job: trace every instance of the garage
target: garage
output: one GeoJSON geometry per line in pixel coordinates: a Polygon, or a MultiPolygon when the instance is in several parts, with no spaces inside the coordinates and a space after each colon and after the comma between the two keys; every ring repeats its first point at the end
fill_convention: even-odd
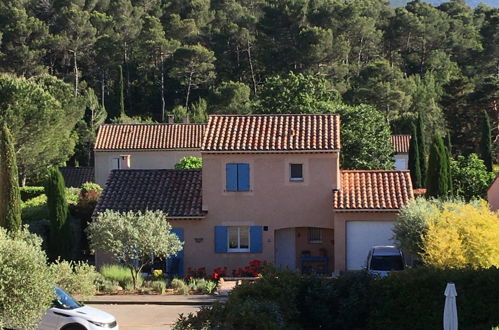
{"type": "Polygon", "coordinates": [[[346,221],[346,265],[347,270],[359,270],[365,267],[368,253],[372,246],[379,245],[393,245],[393,234],[392,230],[394,222],[392,221],[346,221]]]}

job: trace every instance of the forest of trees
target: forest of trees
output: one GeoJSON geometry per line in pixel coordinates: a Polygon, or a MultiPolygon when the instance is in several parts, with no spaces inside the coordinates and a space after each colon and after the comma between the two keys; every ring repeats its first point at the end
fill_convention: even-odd
{"type": "MultiPolygon", "coordinates": [[[[73,164],[87,165],[91,164],[91,149],[97,126],[105,122],[164,122],[167,114],[174,114],[178,122],[188,114],[192,122],[203,122],[210,113],[265,113],[277,111],[316,112],[327,111],[328,106],[300,104],[289,108],[289,103],[315,100],[316,94],[321,101],[354,106],[367,103],[378,109],[394,133],[411,134],[411,126],[418,117],[424,121],[428,144],[436,133],[441,136],[450,135],[454,155],[478,152],[483,111],[491,117],[492,139],[498,142],[499,46],[499,9],[481,5],[473,9],[462,0],[453,0],[436,7],[420,1],[411,1],[404,7],[394,9],[384,0],[345,1],[341,0],[5,0],[0,2],[0,71],[33,81],[60,92],[53,101],[67,104],[72,112],[65,115],[74,128],[70,136],[62,131],[54,132],[72,139],[76,147],[73,164]],[[293,85],[303,89],[299,100],[292,98],[282,108],[272,93],[282,93],[281,82],[293,85]],[[43,74],[53,75],[66,82],[70,88],[58,86],[43,74]]],[[[20,170],[33,165],[20,159],[20,170]]]]}

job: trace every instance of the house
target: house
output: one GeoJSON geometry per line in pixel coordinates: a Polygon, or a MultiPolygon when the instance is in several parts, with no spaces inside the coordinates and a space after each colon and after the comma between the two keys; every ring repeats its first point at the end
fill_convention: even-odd
{"type": "Polygon", "coordinates": [[[489,203],[491,209],[495,211],[499,211],[499,175],[497,175],[495,179],[489,187],[487,191],[487,199],[489,203]]]}
{"type": "Polygon", "coordinates": [[[410,143],[411,135],[392,135],[391,140],[393,147],[395,151],[394,157],[394,161],[395,169],[400,170],[408,170],[408,155],[410,143]]]}
{"type": "MultiPolygon", "coordinates": [[[[201,149],[203,170],[114,170],[109,177],[106,187],[97,205],[96,212],[112,209],[119,211],[157,209],[165,211],[174,230],[185,243],[183,251],[176,256],[177,274],[184,274],[187,267],[226,267],[236,269],[255,259],[268,261],[280,267],[307,272],[329,272],[361,269],[370,247],[389,243],[393,234],[391,228],[400,207],[414,196],[409,171],[384,170],[376,171],[341,171],[339,165],[340,149],[340,116],[329,115],[250,115],[246,116],[210,115],[201,149]]],[[[109,261],[102,254],[96,260],[98,266],[109,261]]]]}
{"type": "Polygon", "coordinates": [[[60,167],[59,169],[64,179],[65,185],[67,187],[80,188],[84,183],[89,182],[95,182],[94,171],[94,167],[60,167]]]}
{"type": "Polygon", "coordinates": [[[110,172],[114,169],[173,169],[175,164],[183,157],[193,156],[201,157],[201,145],[206,124],[103,124],[99,129],[94,147],[95,169],[95,182],[104,187],[110,172]]]}

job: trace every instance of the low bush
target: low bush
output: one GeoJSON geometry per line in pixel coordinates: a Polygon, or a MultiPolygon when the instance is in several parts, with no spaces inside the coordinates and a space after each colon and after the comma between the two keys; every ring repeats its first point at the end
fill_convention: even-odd
{"type": "Polygon", "coordinates": [[[217,285],[217,283],[213,281],[204,279],[195,279],[193,278],[189,280],[189,284],[188,285],[190,289],[196,293],[205,294],[210,294],[216,289],[217,285]]]}
{"type": "MultiPolygon", "coordinates": [[[[133,282],[131,273],[129,269],[123,266],[119,265],[104,265],[100,270],[100,272],[105,279],[116,283],[124,289],[126,290],[133,289],[133,282]]],[[[138,280],[138,288],[142,284],[143,280],[142,276],[139,276],[137,280],[138,280]]]]}
{"type": "Polygon", "coordinates": [[[48,214],[47,202],[47,198],[45,194],[40,195],[26,201],[21,204],[22,210],[22,219],[24,223],[30,223],[44,219],[48,219],[49,215],[48,214]]]}
{"type": "Polygon", "coordinates": [[[38,196],[44,194],[44,187],[42,186],[26,186],[24,187],[20,187],[20,193],[22,202],[25,202],[38,196]]]}
{"type": "Polygon", "coordinates": [[[144,281],[143,286],[144,287],[149,288],[153,290],[159,294],[163,294],[165,292],[167,285],[166,281],[162,279],[154,279],[156,280],[152,280],[144,281]]]}
{"type": "Polygon", "coordinates": [[[190,286],[181,279],[175,278],[171,280],[171,286],[174,291],[175,294],[186,295],[188,295],[190,292],[190,286]]]}
{"type": "Polygon", "coordinates": [[[87,299],[95,295],[98,283],[98,279],[102,276],[95,270],[95,267],[82,262],[71,262],[58,260],[50,265],[51,272],[54,279],[54,284],[58,286],[70,294],[82,299],[87,299]]]}
{"type": "Polygon", "coordinates": [[[66,199],[68,203],[69,204],[76,205],[78,202],[80,191],[80,189],[79,188],[69,187],[71,188],[66,188],[66,199]]]}

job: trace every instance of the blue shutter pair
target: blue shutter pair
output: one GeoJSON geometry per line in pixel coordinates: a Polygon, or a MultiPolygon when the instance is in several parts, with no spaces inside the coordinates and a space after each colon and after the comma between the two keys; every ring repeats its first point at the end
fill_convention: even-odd
{"type": "MultiPolygon", "coordinates": [[[[184,249],[183,249],[173,256],[170,256],[167,260],[167,274],[170,276],[175,276],[184,277],[184,249]]],[[[171,232],[177,235],[180,241],[184,242],[184,233],[183,228],[172,228],[171,232]]]]}
{"type": "Polygon", "coordinates": [[[245,163],[227,163],[226,166],[226,191],[250,191],[250,173],[249,164],[245,163]]]}
{"type": "MultiPolygon", "coordinates": [[[[228,252],[228,226],[215,226],[215,253],[224,253],[228,252]]],[[[262,253],[263,247],[263,233],[262,226],[250,226],[250,253],[262,253]]]]}

